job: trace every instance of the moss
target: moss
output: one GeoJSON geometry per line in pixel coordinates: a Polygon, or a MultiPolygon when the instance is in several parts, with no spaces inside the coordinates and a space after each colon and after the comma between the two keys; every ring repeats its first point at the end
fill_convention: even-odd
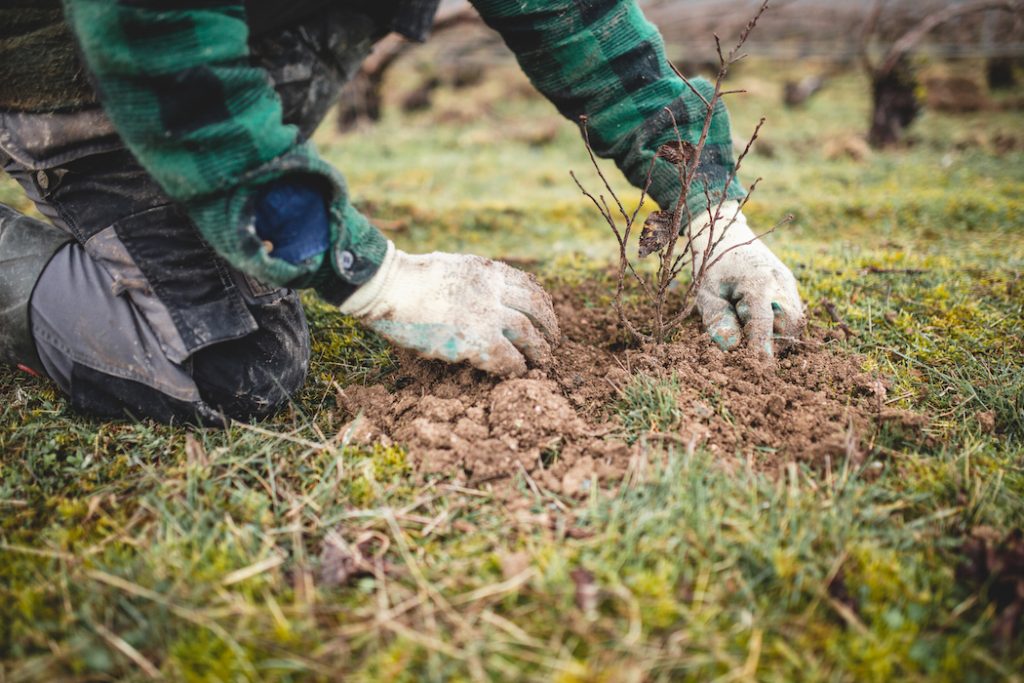
{"type": "Polygon", "coordinates": [[[221,638],[201,627],[192,627],[184,630],[168,647],[169,662],[167,666],[182,680],[192,683],[216,681],[245,680],[250,669],[240,662],[236,652],[221,638]]]}
{"type": "Polygon", "coordinates": [[[406,451],[400,447],[395,445],[384,446],[380,444],[374,444],[371,456],[373,462],[374,474],[378,481],[389,482],[396,480],[409,474],[411,470],[406,451]]]}
{"type": "Polygon", "coordinates": [[[313,366],[317,382],[313,384],[307,382],[307,390],[318,385],[331,387],[336,382],[342,385],[354,382],[370,382],[380,379],[394,369],[395,362],[391,348],[386,342],[349,317],[339,315],[335,309],[319,301],[313,295],[307,294],[303,297],[311,330],[313,366]]]}
{"type": "Polygon", "coordinates": [[[368,448],[360,447],[347,447],[343,450],[342,457],[349,462],[357,476],[350,480],[348,486],[348,493],[353,505],[364,507],[370,505],[377,500],[385,487],[393,487],[410,474],[411,470],[406,451],[399,446],[376,443],[368,448]]]}
{"type": "Polygon", "coordinates": [[[410,673],[418,668],[417,663],[421,666],[424,659],[424,653],[420,648],[404,639],[398,638],[391,644],[369,658],[354,675],[354,680],[377,681],[414,681],[410,673]]]}
{"type": "Polygon", "coordinates": [[[365,477],[361,477],[351,482],[348,488],[348,496],[354,506],[361,507],[366,507],[370,505],[376,497],[372,482],[365,477]]]}
{"type": "Polygon", "coordinates": [[[668,561],[664,561],[636,576],[629,584],[635,598],[639,602],[641,618],[645,628],[661,630],[668,629],[677,624],[681,616],[680,599],[675,587],[677,572],[670,566],[668,561]]]}

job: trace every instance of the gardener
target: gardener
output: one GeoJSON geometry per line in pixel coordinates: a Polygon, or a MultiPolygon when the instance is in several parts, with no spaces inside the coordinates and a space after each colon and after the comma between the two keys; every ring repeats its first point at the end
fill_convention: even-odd
{"type": "MultiPolygon", "coordinates": [[[[516,374],[547,361],[559,331],[549,299],[531,277],[500,263],[468,255],[402,253],[353,208],[341,175],[317,156],[308,138],[345,82],[378,39],[392,29],[415,41],[425,38],[439,0],[311,0],[230,2],[203,0],[39,0],[4,4],[0,10],[0,164],[21,184],[49,224],[0,207],[0,353],[5,360],[53,379],[76,408],[93,414],[221,423],[224,418],[249,419],[273,414],[304,381],[311,347],[297,289],[309,288],[396,344],[428,358],[462,361],[496,374],[516,374]]],[[[473,0],[485,21],[502,35],[535,85],[572,121],[586,113],[594,150],[614,160],[633,184],[642,184],[657,147],[674,137],[672,114],[688,140],[698,137],[705,107],[668,66],[660,37],[631,0],[473,0]]],[[[801,304],[791,272],[758,241],[734,249],[718,264],[699,292],[698,304],[709,332],[725,349],[746,342],[771,354],[773,335],[797,336],[802,324],[801,304]]],[[[720,108],[713,121],[702,167],[711,193],[739,200],[744,192],[736,182],[724,187],[734,163],[727,114],[720,108]]],[[[673,166],[657,160],[650,194],[663,208],[674,205],[680,186],[673,166]]],[[[752,235],[741,218],[720,247],[746,242],[752,235]]]]}

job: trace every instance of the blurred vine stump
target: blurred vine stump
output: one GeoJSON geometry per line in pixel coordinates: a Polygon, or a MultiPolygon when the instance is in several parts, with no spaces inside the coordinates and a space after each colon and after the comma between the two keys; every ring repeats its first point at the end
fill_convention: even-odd
{"type": "MultiPolygon", "coordinates": [[[[374,122],[381,120],[383,105],[383,85],[386,74],[397,60],[418,45],[395,34],[390,34],[378,42],[357,73],[341,91],[338,98],[336,124],[339,131],[349,131],[363,121],[374,122]]],[[[432,32],[436,35],[462,25],[481,22],[480,17],[470,5],[454,10],[440,13],[434,21],[432,32]]],[[[417,96],[402,104],[407,110],[429,107],[431,91],[438,85],[439,81],[429,83],[423,92],[413,93],[417,96]]],[[[464,87],[482,78],[482,66],[479,73],[464,69],[457,74],[458,86],[464,87]]]]}
{"type": "Polygon", "coordinates": [[[986,81],[989,89],[994,90],[1009,89],[1017,85],[1016,67],[1020,59],[1015,59],[1011,57],[1001,56],[990,58],[986,64],[986,81]]]}
{"type": "Polygon", "coordinates": [[[902,139],[904,130],[916,119],[922,108],[917,96],[918,81],[908,61],[904,59],[889,71],[877,74],[872,80],[872,118],[867,140],[872,147],[879,148],[894,145],[902,139]]]}
{"type": "MultiPolygon", "coordinates": [[[[861,61],[871,83],[872,97],[872,111],[868,140],[872,147],[879,148],[890,146],[900,142],[907,127],[917,118],[922,106],[917,95],[919,82],[908,57],[932,31],[942,25],[971,13],[993,10],[1002,10],[1019,17],[1024,11],[1024,3],[1020,0],[971,0],[929,13],[884,49],[882,59],[876,63],[870,56],[870,44],[878,36],[884,0],[878,0],[865,22],[861,37],[861,61]]],[[[972,110],[972,103],[964,103],[961,110],[972,110]]],[[[965,91],[961,96],[970,98],[970,94],[965,91]]]]}

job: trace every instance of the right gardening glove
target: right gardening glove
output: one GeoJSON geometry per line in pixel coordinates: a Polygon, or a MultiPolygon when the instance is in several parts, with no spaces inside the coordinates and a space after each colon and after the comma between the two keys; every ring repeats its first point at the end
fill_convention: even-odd
{"type": "Polygon", "coordinates": [[[710,264],[697,291],[696,303],[704,325],[714,341],[725,351],[738,347],[742,337],[746,338],[748,347],[769,358],[797,341],[805,326],[803,307],[793,274],[750,229],[737,201],[730,201],[723,204],[713,232],[708,229],[709,217],[706,213],[691,224],[690,233],[693,237],[694,272],[699,272],[710,240],[713,248],[708,256],[710,264]]]}
{"type": "Polygon", "coordinates": [[[340,312],[356,317],[369,327],[398,346],[411,349],[424,358],[455,362],[466,361],[477,368],[497,375],[517,375],[525,373],[528,365],[544,367],[551,361],[551,347],[559,338],[558,325],[549,296],[532,277],[503,263],[476,256],[435,252],[421,255],[406,254],[389,241],[384,259],[377,273],[340,305],[340,312]]]}

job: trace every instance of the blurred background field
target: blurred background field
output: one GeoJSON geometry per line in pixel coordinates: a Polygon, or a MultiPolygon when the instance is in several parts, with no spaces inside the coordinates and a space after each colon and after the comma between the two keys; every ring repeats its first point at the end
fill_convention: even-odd
{"type": "MultiPolygon", "coordinates": [[[[768,123],[745,165],[742,180],[764,177],[747,213],[765,227],[790,212],[796,219],[766,241],[794,270],[814,324],[835,328],[834,345],[890,379],[887,405],[929,415],[921,434],[884,433],[870,459],[824,472],[795,463],[783,476],[719,467],[707,453],[653,445],[644,481],[578,501],[534,493],[521,481],[523,498],[510,502],[441,482],[416,481],[401,444],[355,447],[339,442],[338,387],[394,377],[395,356],[386,346],[309,296],[307,308],[316,340],[310,381],[290,411],[266,423],[223,431],[83,420],[43,381],[0,370],[0,680],[522,680],[595,681],[700,680],[1019,680],[1024,665],[1022,544],[1013,531],[1024,526],[1024,77],[1018,25],[985,12],[936,32],[911,58],[924,108],[898,145],[874,150],[867,142],[871,105],[869,79],[858,60],[860,28],[874,3],[781,2],[747,44],[751,55],[727,81],[747,92],[728,99],[736,139],[744,140],[762,115],[768,123]],[[824,75],[824,87],[797,107],[783,104],[786,83],[824,75]],[[991,57],[1008,58],[1018,85],[994,90],[986,83],[991,57]],[[942,91],[954,79],[969,107],[951,112],[942,91]],[[854,336],[838,330],[827,302],[854,336]]],[[[615,241],[568,176],[570,168],[596,185],[578,130],[531,90],[512,59],[485,29],[471,24],[452,29],[400,57],[384,78],[382,118],[338,130],[333,113],[314,137],[324,156],[343,170],[356,203],[403,249],[471,252],[508,259],[558,287],[607,278],[615,241]]],[[[713,58],[711,30],[730,43],[756,2],[647,2],[679,65],[696,74],[713,58]]],[[[946,3],[890,1],[879,45],[946,3]]],[[[2,179],[0,201],[31,211],[14,184],[2,179]]],[[[654,419],[639,390],[637,402],[607,408],[654,419]]],[[[638,197],[608,164],[608,178],[634,203],[638,197]]]]}
{"type": "MultiPolygon", "coordinates": [[[[971,243],[986,232],[1006,232],[1010,242],[1020,217],[1019,190],[1024,174],[1020,159],[1024,144],[1020,111],[987,111],[958,115],[927,111],[912,127],[906,147],[875,154],[864,140],[869,114],[866,79],[854,68],[837,75],[804,108],[786,109],[781,102],[784,82],[826,68],[815,61],[797,63],[753,58],[739,67],[728,85],[748,91],[729,98],[735,137],[744,140],[762,115],[767,125],[746,164],[743,179],[765,178],[750,210],[765,221],[792,211],[797,222],[772,239],[795,240],[864,236],[866,246],[884,243],[886,231],[899,230],[927,243],[952,238],[971,243]]],[[[577,126],[561,118],[552,106],[535,94],[512,61],[491,67],[488,79],[468,89],[438,89],[431,110],[402,114],[401,97],[418,86],[417,73],[395,73],[392,95],[397,100],[380,123],[341,135],[326,124],[316,137],[326,156],[345,171],[355,200],[390,233],[413,248],[444,245],[448,249],[473,247],[482,253],[530,258],[581,253],[601,259],[614,256],[614,244],[568,177],[570,168],[586,177],[591,171],[577,126]]],[[[981,76],[982,62],[956,64],[957,70],[981,76]]],[[[618,176],[611,175],[625,195],[638,198],[618,176]]]]}

